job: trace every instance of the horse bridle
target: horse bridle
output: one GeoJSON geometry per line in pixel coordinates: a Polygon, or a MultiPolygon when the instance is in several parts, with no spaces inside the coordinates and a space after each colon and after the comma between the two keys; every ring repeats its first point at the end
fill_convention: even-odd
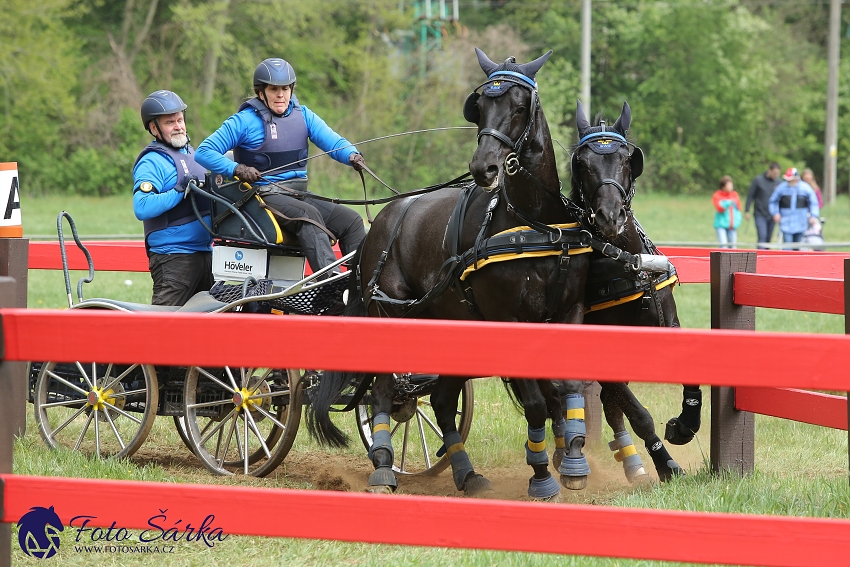
{"type": "Polygon", "coordinates": [[[519,171],[521,166],[519,160],[523,145],[528,137],[534,124],[539,105],[539,98],[536,83],[518,73],[510,71],[497,71],[488,76],[487,80],[470,93],[464,103],[463,112],[465,118],[470,122],[477,125],[480,121],[480,112],[477,107],[477,102],[481,95],[478,90],[495,80],[512,83],[529,90],[531,94],[531,99],[528,110],[529,116],[525,129],[515,142],[509,136],[498,130],[491,128],[481,128],[476,136],[479,144],[482,136],[488,135],[493,137],[513,150],[506,156],[504,166],[506,175],[513,176],[519,171]]]}
{"type": "MultiPolygon", "coordinates": [[[[624,208],[628,208],[635,193],[635,180],[642,172],[643,156],[642,149],[627,141],[625,137],[615,131],[603,131],[589,134],[581,138],[570,160],[572,173],[574,177],[578,151],[592,141],[613,139],[622,144],[633,149],[629,156],[629,188],[627,189],[617,180],[610,178],[603,178],[590,195],[595,195],[603,186],[610,185],[615,187],[620,193],[624,202],[624,208]],[[637,164],[640,171],[635,172],[637,164]]],[[[579,193],[582,203],[582,211],[592,225],[595,215],[590,209],[582,189],[582,184],[579,179],[579,193]]]]}

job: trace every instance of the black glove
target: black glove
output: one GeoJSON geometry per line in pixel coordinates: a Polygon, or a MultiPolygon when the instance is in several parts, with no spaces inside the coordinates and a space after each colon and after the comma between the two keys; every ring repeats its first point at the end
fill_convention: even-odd
{"type": "Polygon", "coordinates": [[[363,170],[366,166],[365,160],[362,155],[363,154],[357,153],[352,153],[349,157],[349,161],[354,169],[359,172],[363,170]]]}
{"type": "Polygon", "coordinates": [[[182,178],[174,187],[178,192],[185,193],[190,183],[197,185],[201,182],[198,177],[193,175],[187,175],[182,178]]]}
{"type": "Polygon", "coordinates": [[[262,173],[254,167],[247,166],[243,164],[238,164],[234,170],[234,175],[238,180],[252,184],[259,180],[262,176],[262,173]]]}

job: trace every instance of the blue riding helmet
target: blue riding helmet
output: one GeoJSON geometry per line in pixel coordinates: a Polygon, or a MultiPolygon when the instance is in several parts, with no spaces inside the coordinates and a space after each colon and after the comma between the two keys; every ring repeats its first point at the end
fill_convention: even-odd
{"type": "Polygon", "coordinates": [[[160,90],[152,93],[144,100],[141,106],[141,116],[145,129],[150,132],[149,123],[160,116],[170,115],[178,112],[185,111],[188,107],[176,93],[166,90],[160,90]]]}
{"type": "Polygon", "coordinates": [[[261,87],[265,84],[269,85],[280,86],[293,85],[296,81],[296,76],[293,67],[285,60],[278,58],[268,58],[259,64],[255,70],[253,77],[253,83],[255,87],[261,87]]]}

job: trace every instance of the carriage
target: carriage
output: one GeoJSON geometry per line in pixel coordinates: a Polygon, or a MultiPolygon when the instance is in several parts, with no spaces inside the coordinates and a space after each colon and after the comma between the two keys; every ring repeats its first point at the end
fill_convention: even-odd
{"type": "MultiPolygon", "coordinates": [[[[243,474],[264,477],[276,469],[291,449],[299,427],[303,405],[310,403],[311,393],[322,379],[321,369],[303,369],[180,367],[81,361],[70,363],[32,363],[29,372],[29,396],[41,436],[49,447],[69,449],[98,457],[130,458],[144,443],[157,416],[171,417],[182,441],[210,472],[220,475],[243,474]]],[[[347,292],[351,254],[315,273],[307,274],[306,260],[294,236],[285,232],[266,210],[256,189],[210,178],[201,186],[192,186],[191,200],[200,194],[212,200],[211,225],[201,222],[213,236],[213,272],[215,283],[209,292],[198,294],[182,307],[154,306],[101,298],[82,300],[82,285],[94,277],[92,258],[80,241],[72,219],[65,211],[59,215],[58,226],[70,308],[152,313],[216,313],[247,312],[283,316],[291,315],[332,316],[342,314],[347,292]],[[62,232],[62,216],[69,218],[75,241],[89,260],[89,277],[77,283],[78,303],[73,304],[62,232]]],[[[435,422],[429,399],[436,375],[397,374],[392,433],[402,444],[394,469],[401,474],[434,474],[448,467],[440,431],[435,422]]],[[[366,449],[371,446],[370,383],[345,389],[333,409],[354,413],[356,429],[366,449]]],[[[473,389],[469,382],[458,411],[458,426],[465,440],[472,423],[473,389]]],[[[264,338],[281,348],[297,348],[297,337],[264,338]]],[[[226,345],[226,337],[202,338],[226,345]]]]}

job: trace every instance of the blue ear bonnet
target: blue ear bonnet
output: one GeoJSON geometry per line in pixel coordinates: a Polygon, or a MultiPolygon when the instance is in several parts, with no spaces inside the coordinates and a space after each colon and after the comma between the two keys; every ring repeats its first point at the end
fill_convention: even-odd
{"type": "Polygon", "coordinates": [[[602,155],[613,153],[619,150],[622,145],[629,145],[625,137],[614,131],[601,131],[588,134],[579,141],[578,147],[589,146],[594,153],[602,155]]]}

